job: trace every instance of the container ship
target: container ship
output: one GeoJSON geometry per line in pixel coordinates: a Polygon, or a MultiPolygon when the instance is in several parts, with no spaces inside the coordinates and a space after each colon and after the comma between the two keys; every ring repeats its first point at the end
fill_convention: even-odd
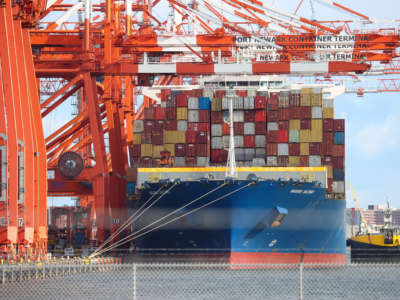
{"type": "Polygon", "coordinates": [[[331,92],[328,87],[318,86],[309,87],[285,85],[285,80],[278,76],[264,77],[260,76],[222,77],[204,78],[200,85],[163,88],[155,93],[153,106],[141,107],[134,122],[134,143],[132,157],[135,167],[132,171],[135,179],[128,182],[128,206],[131,215],[135,217],[134,227],[136,252],[140,254],[156,255],[160,254],[197,256],[220,255],[233,264],[274,263],[346,263],[344,220],[345,198],[344,173],[344,120],[334,119],[333,97],[325,97],[331,92]]]}

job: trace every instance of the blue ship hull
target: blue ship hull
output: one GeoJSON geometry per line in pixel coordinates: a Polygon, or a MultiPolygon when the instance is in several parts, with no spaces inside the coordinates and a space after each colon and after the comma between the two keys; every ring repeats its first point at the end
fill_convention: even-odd
{"type": "Polygon", "coordinates": [[[149,198],[153,199],[145,205],[144,212],[134,224],[136,235],[136,248],[139,253],[164,254],[223,254],[228,255],[231,263],[296,263],[300,261],[314,263],[346,263],[344,219],[345,200],[326,199],[326,190],[316,183],[287,181],[266,180],[262,181],[238,180],[227,183],[221,180],[203,180],[164,184],[166,182],[147,183],[140,193],[140,198],[134,211],[141,207],[149,198]],[[142,228],[160,219],[164,220],[138,232],[142,228]],[[166,217],[165,216],[186,205],[187,206],[166,217]],[[197,199],[196,203],[189,203],[197,199]]]}

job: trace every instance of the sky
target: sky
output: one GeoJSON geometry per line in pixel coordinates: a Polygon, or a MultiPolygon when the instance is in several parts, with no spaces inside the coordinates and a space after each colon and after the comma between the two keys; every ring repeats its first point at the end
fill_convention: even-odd
{"type": "MultiPolygon", "coordinates": [[[[400,191],[398,187],[400,176],[400,93],[382,93],[378,94],[366,94],[361,98],[353,94],[345,94],[335,98],[335,118],[346,118],[346,163],[347,207],[354,207],[355,203],[347,184],[351,182],[355,191],[361,207],[366,208],[368,204],[384,204],[387,196],[391,202],[393,207],[400,208],[400,191]]],[[[367,1],[363,0],[336,0],[341,4],[366,15],[373,19],[382,20],[389,20],[400,19],[400,0],[367,1]]],[[[44,126],[46,135],[64,123],[73,112],[68,103],[44,119],[44,126]]],[[[347,15],[335,10],[328,9],[316,3],[315,8],[319,20],[350,19],[347,15]]],[[[269,4],[277,2],[279,8],[293,13],[299,1],[290,0],[266,1],[262,2],[269,4]]],[[[305,17],[310,17],[311,13],[309,1],[304,2],[298,13],[305,17]]],[[[49,205],[60,205],[72,203],[64,198],[49,198],[49,205]]],[[[165,5],[160,5],[157,9],[156,15],[169,10],[165,10],[165,5]]]]}

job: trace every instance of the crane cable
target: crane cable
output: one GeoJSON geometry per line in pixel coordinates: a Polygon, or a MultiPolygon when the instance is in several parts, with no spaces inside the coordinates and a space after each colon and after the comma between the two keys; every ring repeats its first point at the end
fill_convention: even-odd
{"type": "MultiPolygon", "coordinates": [[[[158,219],[135,232],[135,234],[136,234],[157,223],[161,221],[175,213],[196,202],[200,200],[205,197],[221,188],[227,184],[225,181],[224,183],[206,193],[199,197],[193,200],[181,207],[158,219]]],[[[125,237],[119,241],[117,241],[117,243],[120,242],[129,237],[125,237]]],[[[108,248],[112,246],[111,244],[110,246],[103,250],[106,251],[107,251],[108,248]]],[[[96,254],[96,253],[97,252],[93,253],[96,254]]]]}
{"type": "Polygon", "coordinates": [[[179,216],[162,224],[157,226],[142,233],[137,236],[135,236],[137,232],[135,232],[129,235],[115,244],[110,246],[99,253],[90,255],[90,258],[94,258],[93,257],[103,253],[112,249],[128,242],[137,238],[145,235],[155,230],[165,226],[172,222],[184,217],[212,204],[220,200],[240,191],[241,190],[252,185],[256,183],[254,182],[250,182],[250,183],[233,191],[211,201],[182,215],[179,216]]]}
{"type": "MultiPolygon", "coordinates": [[[[142,215],[140,215],[136,217],[137,214],[142,211],[147,204],[165,187],[165,185],[161,185],[159,189],[142,205],[136,210],[134,214],[127,219],[121,227],[110,236],[93,252],[96,253],[106,246],[106,245],[120,233],[135,221],[135,220],[142,215]]],[[[155,200],[155,202],[159,201],[164,194],[162,194],[159,198],[155,200]]],[[[173,186],[168,190],[166,191],[169,191],[173,186]]]]}

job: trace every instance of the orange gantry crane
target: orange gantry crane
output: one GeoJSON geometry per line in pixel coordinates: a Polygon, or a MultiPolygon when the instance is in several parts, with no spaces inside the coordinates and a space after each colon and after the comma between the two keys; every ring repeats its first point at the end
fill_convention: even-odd
{"type": "MultiPolygon", "coordinates": [[[[89,207],[91,224],[96,220],[97,242],[101,243],[126,220],[126,171],[132,157],[133,121],[140,112],[135,112],[134,105],[142,86],[176,83],[182,78],[216,74],[286,74],[290,76],[318,76],[330,80],[331,76],[349,76],[398,74],[399,40],[398,22],[393,22],[393,26],[380,28],[368,17],[333,1],[313,0],[340,10],[358,19],[357,21],[317,21],[297,15],[298,7],[293,14],[256,0],[159,0],[117,1],[107,0],[94,3],[90,0],[81,1],[43,0],[20,1],[0,0],[0,246],[1,251],[10,256],[23,255],[42,256],[46,251],[47,232],[46,215],[46,195],[80,197],[80,205],[89,207]],[[78,100],[78,114],[44,138],[42,120],[64,105],[70,97],[78,100]],[[170,14],[161,9],[161,17],[154,13],[161,4],[170,8],[170,14]],[[366,29],[360,30],[361,22],[366,29]]],[[[146,106],[152,103],[148,98],[146,106]]]]}

